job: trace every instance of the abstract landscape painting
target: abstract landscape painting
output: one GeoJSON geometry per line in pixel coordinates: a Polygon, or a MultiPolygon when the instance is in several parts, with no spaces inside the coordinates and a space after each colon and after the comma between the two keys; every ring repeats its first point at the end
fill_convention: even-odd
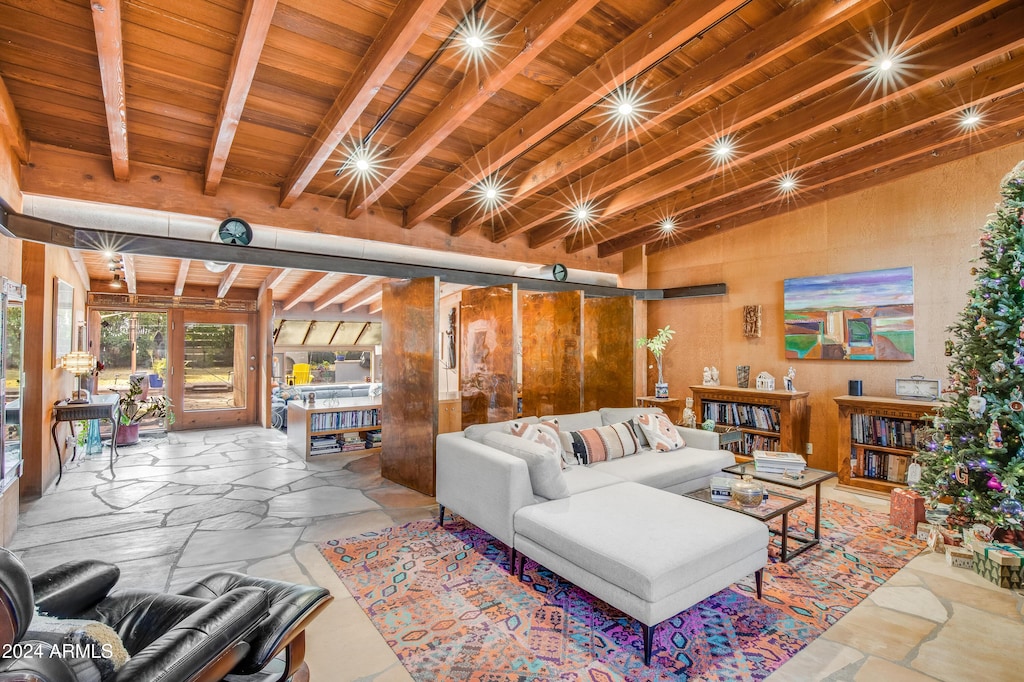
{"type": "Polygon", "coordinates": [[[788,279],[784,283],[785,344],[786,359],[885,360],[909,361],[914,359],[914,317],[913,268],[906,267],[892,269],[788,279]]]}

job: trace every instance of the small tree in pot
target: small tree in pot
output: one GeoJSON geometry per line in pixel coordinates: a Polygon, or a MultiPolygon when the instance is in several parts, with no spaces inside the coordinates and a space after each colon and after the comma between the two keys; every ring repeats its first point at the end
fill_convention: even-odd
{"type": "Polygon", "coordinates": [[[655,386],[655,396],[660,398],[668,397],[668,385],[664,382],[663,371],[662,357],[668,343],[674,334],[674,332],[668,324],[664,328],[660,329],[656,335],[650,338],[643,338],[637,339],[637,347],[646,347],[654,356],[657,364],[658,376],[657,382],[655,386]]]}

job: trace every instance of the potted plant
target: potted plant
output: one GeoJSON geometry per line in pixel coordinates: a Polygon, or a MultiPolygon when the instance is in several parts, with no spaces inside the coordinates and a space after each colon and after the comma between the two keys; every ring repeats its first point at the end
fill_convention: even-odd
{"type": "Polygon", "coordinates": [[[662,357],[669,341],[675,333],[668,324],[664,328],[660,329],[656,335],[650,338],[643,338],[637,339],[637,343],[638,347],[646,347],[654,356],[657,364],[658,376],[657,382],[655,385],[655,397],[662,398],[668,398],[668,385],[664,382],[663,371],[662,357]]]}
{"type": "Polygon", "coordinates": [[[138,442],[138,431],[140,422],[146,418],[166,419],[168,424],[173,423],[175,418],[171,401],[167,396],[151,397],[141,401],[142,387],[141,382],[132,381],[129,385],[128,390],[121,394],[119,401],[120,411],[120,424],[117,434],[117,445],[130,445],[138,442]]]}
{"type": "Polygon", "coordinates": [[[163,378],[166,367],[166,358],[157,358],[152,360],[151,371],[149,374],[150,388],[159,388],[163,387],[163,378]]]}

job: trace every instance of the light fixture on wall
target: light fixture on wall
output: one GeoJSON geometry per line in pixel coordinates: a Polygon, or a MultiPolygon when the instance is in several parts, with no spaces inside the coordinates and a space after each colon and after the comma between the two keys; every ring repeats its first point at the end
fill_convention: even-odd
{"type": "Polygon", "coordinates": [[[119,272],[115,272],[111,283],[111,287],[116,289],[120,289],[123,285],[123,281],[119,272]]]}

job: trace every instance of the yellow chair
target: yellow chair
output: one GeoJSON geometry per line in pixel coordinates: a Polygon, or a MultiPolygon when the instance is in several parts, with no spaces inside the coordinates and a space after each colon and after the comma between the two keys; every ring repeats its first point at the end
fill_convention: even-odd
{"type": "Polygon", "coordinates": [[[307,363],[295,363],[293,367],[292,373],[294,377],[294,384],[299,385],[308,384],[310,381],[310,376],[311,366],[307,363]]]}

